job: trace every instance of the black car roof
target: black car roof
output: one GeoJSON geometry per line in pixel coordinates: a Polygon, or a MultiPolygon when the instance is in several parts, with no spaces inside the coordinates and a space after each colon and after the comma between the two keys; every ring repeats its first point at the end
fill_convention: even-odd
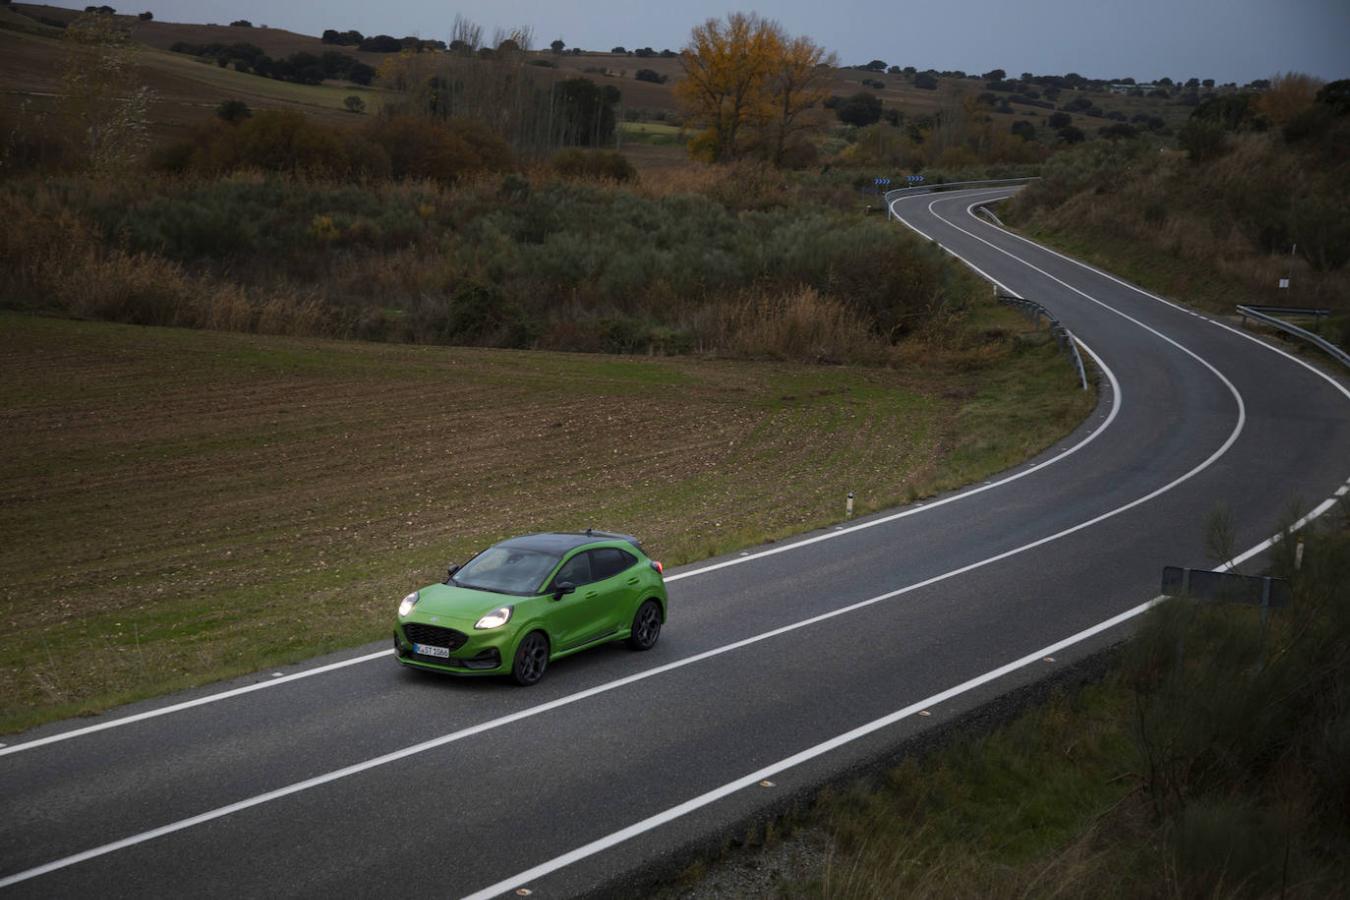
{"type": "Polygon", "coordinates": [[[565,553],[575,548],[594,543],[619,540],[627,542],[640,550],[641,546],[637,538],[630,535],[594,530],[583,533],[540,533],[521,536],[504,541],[496,546],[534,550],[553,553],[565,553]]]}

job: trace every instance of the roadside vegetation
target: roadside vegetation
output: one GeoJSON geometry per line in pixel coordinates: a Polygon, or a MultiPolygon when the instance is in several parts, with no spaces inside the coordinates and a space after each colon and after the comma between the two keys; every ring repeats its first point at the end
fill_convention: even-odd
{"type": "Polygon", "coordinates": [[[1091,896],[1340,897],[1350,879],[1350,782],[1344,761],[1350,756],[1350,523],[1343,505],[1331,511],[1308,537],[1301,569],[1294,570],[1294,541],[1278,544],[1270,573],[1292,579],[1293,603],[1262,624],[1257,610],[1174,599],[1153,610],[1103,682],[1058,695],[993,733],[956,737],[945,749],[905,763],[876,778],[823,794],[812,807],[746,836],[747,847],[689,869],[683,882],[662,892],[664,898],[715,896],[719,890],[800,900],[826,898],[1091,896]]]}
{"type": "MultiPolygon", "coordinates": [[[[703,353],[840,362],[885,362],[903,354],[898,344],[913,334],[941,344],[951,323],[987,290],[932,247],[877,219],[849,216],[820,202],[821,191],[796,188],[767,172],[721,172],[686,191],[687,179],[631,191],[585,178],[486,176],[454,182],[385,180],[354,184],[280,175],[245,174],[228,178],[141,176],[91,183],[78,178],[13,179],[0,184],[0,303],[12,308],[123,322],[376,340],[607,352],[703,353]]],[[[385,134],[414,141],[423,129],[416,120],[385,134]]]]}
{"type": "Polygon", "coordinates": [[[1277,77],[1264,94],[1239,94],[1197,107],[1180,134],[1180,149],[1160,151],[1145,140],[1101,143],[1060,153],[1045,164],[1042,180],[1023,191],[1010,205],[1008,221],[1027,232],[1165,294],[1227,314],[1239,303],[1330,308],[1339,316],[1327,330],[1345,346],[1350,346],[1350,160],[1350,81],[1322,84],[1303,75],[1277,77]],[[1279,288],[1281,278],[1290,279],[1290,288],[1279,288]]]}
{"type": "Polygon", "coordinates": [[[847,491],[856,492],[859,513],[879,509],[987,476],[1043,449],[1079,424],[1094,403],[1047,335],[986,299],[959,342],[928,347],[894,367],[827,366],[668,357],[648,358],[349,342],[135,326],[0,312],[0,732],[386,638],[397,599],[492,541],[529,531],[610,527],[637,533],[668,566],[841,520],[847,491]]]}

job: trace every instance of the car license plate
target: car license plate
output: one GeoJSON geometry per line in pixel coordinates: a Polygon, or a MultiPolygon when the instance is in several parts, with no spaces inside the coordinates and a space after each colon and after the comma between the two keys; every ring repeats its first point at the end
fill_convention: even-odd
{"type": "Polygon", "coordinates": [[[426,645],[417,643],[413,643],[413,648],[414,652],[420,655],[431,656],[449,659],[450,653],[448,648],[426,645]]]}

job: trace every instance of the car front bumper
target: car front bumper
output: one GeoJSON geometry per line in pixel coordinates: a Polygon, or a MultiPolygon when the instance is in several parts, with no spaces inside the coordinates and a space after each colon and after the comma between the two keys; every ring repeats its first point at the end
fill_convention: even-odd
{"type": "Polygon", "coordinates": [[[511,667],[503,662],[510,657],[508,650],[514,635],[510,632],[495,632],[490,634],[472,635],[447,658],[418,654],[413,651],[413,643],[404,633],[401,625],[395,628],[393,635],[396,658],[399,663],[411,667],[460,675],[484,675],[507,674],[511,667]]]}

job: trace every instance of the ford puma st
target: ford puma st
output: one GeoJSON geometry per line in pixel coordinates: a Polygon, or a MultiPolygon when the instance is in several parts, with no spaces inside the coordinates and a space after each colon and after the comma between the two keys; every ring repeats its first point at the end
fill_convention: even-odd
{"type": "Polygon", "coordinates": [[[666,618],[667,596],[660,563],[649,558],[632,536],[589,530],[584,533],[542,533],[513,538],[487,548],[461,566],[451,566],[445,583],[427,586],[405,597],[399,606],[394,636],[396,659],[405,666],[461,675],[508,675],[523,686],[538,682],[551,661],[609,642],[624,640],[635,650],[647,650],[656,644],[666,618]]]}

